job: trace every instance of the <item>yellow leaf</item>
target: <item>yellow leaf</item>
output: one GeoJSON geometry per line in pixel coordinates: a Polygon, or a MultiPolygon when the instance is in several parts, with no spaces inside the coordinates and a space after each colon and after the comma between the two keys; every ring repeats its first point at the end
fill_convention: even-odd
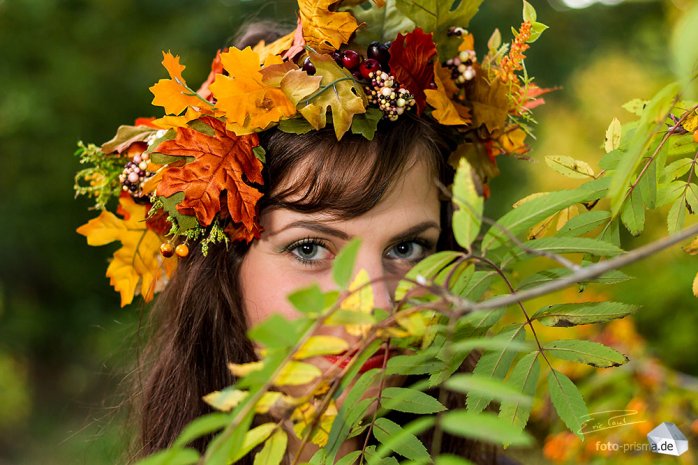
{"type": "Polygon", "coordinates": [[[516,208],[523,204],[527,202],[543,195],[548,194],[547,192],[541,192],[537,193],[534,193],[527,196],[515,202],[512,206],[512,208],[516,208]]]}
{"type": "Polygon", "coordinates": [[[616,149],[620,146],[621,136],[622,129],[620,121],[616,118],[614,118],[607,129],[605,136],[604,148],[607,154],[608,153],[616,149]]]}
{"type": "Polygon", "coordinates": [[[322,375],[322,371],[316,366],[308,363],[294,361],[290,361],[284,365],[284,366],[274,381],[274,384],[278,386],[293,385],[300,385],[305,384],[313,380],[322,375]]]}
{"type": "MultiPolygon", "coordinates": [[[[369,283],[370,279],[367,270],[362,268],[357,274],[348,289],[350,293],[348,297],[341,302],[340,309],[349,311],[353,311],[361,313],[371,314],[374,306],[374,298],[372,288],[369,283]],[[362,285],[363,287],[357,291],[362,285]]],[[[357,336],[366,334],[372,325],[346,325],[345,327],[349,334],[357,336]]]]}
{"type": "Polygon", "coordinates": [[[229,76],[219,75],[209,88],[217,100],[216,106],[217,116],[226,116],[226,127],[237,135],[249,134],[264,129],[283,118],[288,118],[296,113],[295,107],[280,88],[269,85],[263,81],[263,75],[260,70],[259,57],[249,46],[242,50],[232,47],[228,51],[221,54],[221,61],[229,76]]]}
{"type": "Polygon", "coordinates": [[[234,376],[239,378],[247,376],[251,372],[260,370],[263,366],[263,362],[258,361],[256,362],[252,362],[241,364],[229,363],[228,367],[230,371],[234,376]]]}
{"type": "Polygon", "coordinates": [[[154,85],[150,87],[150,91],[154,94],[153,105],[164,107],[167,114],[174,115],[178,115],[186,108],[193,107],[195,111],[200,111],[200,107],[203,102],[196,95],[192,95],[192,91],[187,89],[186,82],[181,74],[186,66],[180,64],[179,56],[174,56],[169,52],[163,52],[163,59],[162,63],[170,75],[170,79],[161,79],[154,85]]]}
{"type": "Polygon", "coordinates": [[[208,394],[203,397],[203,400],[208,404],[214,408],[221,411],[230,411],[240,403],[249,393],[248,391],[244,391],[235,389],[231,390],[215,391],[208,394]]]}
{"type": "Polygon", "coordinates": [[[294,355],[294,359],[303,359],[319,355],[338,354],[348,350],[348,343],[343,339],[333,336],[320,335],[316,336],[311,336],[298,350],[294,355]]]}
{"type": "Polygon", "coordinates": [[[531,229],[527,237],[528,240],[538,239],[536,238],[544,237],[548,228],[556,215],[555,214],[548,217],[531,228],[531,229]]]}
{"type": "MultiPolygon", "coordinates": [[[[300,439],[309,434],[311,425],[312,425],[317,414],[316,408],[311,403],[305,403],[295,409],[291,417],[294,422],[293,430],[300,439]]],[[[331,400],[328,406],[321,416],[319,424],[311,439],[310,437],[311,442],[323,448],[327,444],[328,436],[338,412],[336,406],[335,401],[331,400]]]]}
{"type": "Polygon", "coordinates": [[[310,52],[310,58],[318,73],[322,78],[319,90],[311,95],[297,102],[298,110],[315,129],[325,128],[327,108],[331,109],[334,129],[338,141],[351,126],[353,115],[365,113],[367,100],[361,86],[357,84],[350,72],[346,69],[340,68],[330,56],[310,52]]]}
{"type": "Polygon", "coordinates": [[[692,290],[695,297],[698,297],[698,273],[697,273],[694,279],[692,287],[692,290]]]}
{"type": "Polygon", "coordinates": [[[698,110],[694,111],[691,115],[686,118],[682,124],[683,128],[689,132],[692,132],[698,130],[698,110]]]}
{"type": "Polygon", "coordinates": [[[698,255],[698,236],[696,236],[689,244],[683,247],[683,250],[690,255],[698,255]]]}
{"type": "Polygon", "coordinates": [[[107,269],[106,276],[110,279],[110,283],[120,294],[122,307],[132,302],[140,283],[140,292],[146,302],[151,301],[159,282],[167,278],[169,271],[163,265],[163,258],[159,250],[162,240],[156,233],[146,227],[145,218],[147,207],[136,203],[129,195],[119,198],[120,211],[126,216],[123,220],[110,212],[104,211],[97,217],[77,229],[78,233],[87,237],[88,244],[94,246],[104,245],[119,240],[123,246],[114,255],[107,269]]]}
{"type": "Polygon", "coordinates": [[[301,100],[315,92],[319,89],[322,78],[321,76],[310,76],[304,71],[298,69],[292,70],[285,74],[280,82],[280,87],[295,106],[301,101],[301,100]]]}
{"type": "Polygon", "coordinates": [[[426,102],[434,108],[432,115],[438,122],[444,125],[466,125],[470,123],[470,119],[468,116],[469,111],[466,107],[451,100],[452,92],[449,85],[443,83],[450,83],[450,76],[444,74],[444,69],[436,59],[434,65],[434,81],[437,87],[436,89],[425,89],[426,102]]]}
{"type": "Polygon", "coordinates": [[[578,215],[578,207],[575,205],[573,205],[564,209],[559,213],[557,222],[556,226],[556,230],[559,231],[569,220],[578,215]]]}
{"type": "Polygon", "coordinates": [[[410,336],[415,336],[420,337],[424,335],[427,327],[428,321],[425,321],[425,317],[420,313],[414,313],[403,315],[399,311],[395,316],[397,322],[408,332],[410,336]]]}
{"type": "Polygon", "coordinates": [[[330,11],[330,7],[339,1],[335,0],[298,0],[298,6],[303,32],[303,36],[309,46],[320,53],[333,51],[339,49],[341,45],[348,42],[351,36],[358,26],[357,21],[351,13],[330,11]]]}
{"type": "Polygon", "coordinates": [[[545,159],[546,164],[559,173],[567,177],[578,179],[583,179],[594,178],[594,172],[591,166],[587,163],[583,161],[574,159],[568,156],[546,156],[545,159]]]}
{"type": "Polygon", "coordinates": [[[257,43],[252,49],[259,57],[261,66],[270,56],[279,55],[289,49],[292,45],[295,31],[293,31],[288,34],[267,45],[263,40],[257,43]]]}

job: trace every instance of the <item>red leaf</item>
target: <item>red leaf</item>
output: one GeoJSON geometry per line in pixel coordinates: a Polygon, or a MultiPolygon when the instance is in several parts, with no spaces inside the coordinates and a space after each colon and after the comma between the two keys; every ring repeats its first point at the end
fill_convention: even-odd
{"type": "Polygon", "coordinates": [[[389,50],[390,56],[389,64],[391,72],[398,82],[414,95],[417,108],[417,114],[420,115],[426,104],[426,97],[424,90],[429,88],[434,81],[433,59],[436,55],[437,51],[432,38],[432,33],[426,34],[419,27],[404,35],[398,34],[397,38],[393,41],[389,50]]]}
{"type": "Polygon", "coordinates": [[[157,151],[167,155],[195,157],[194,161],[183,166],[167,168],[157,189],[158,194],[167,197],[179,192],[185,192],[185,199],[177,205],[177,209],[182,214],[196,217],[202,226],[208,226],[222,209],[221,203],[227,204],[227,211],[221,212],[229,215],[234,221],[243,223],[249,232],[255,231],[255,205],[263,194],[243,180],[243,174],[249,182],[264,184],[261,173],[263,166],[253,153],[253,148],[260,144],[257,134],[239,136],[225,129],[225,123],[216,118],[206,116],[199,119],[214,130],[214,136],[209,136],[190,128],[178,128],[175,139],[164,142],[158,146],[157,151]]]}

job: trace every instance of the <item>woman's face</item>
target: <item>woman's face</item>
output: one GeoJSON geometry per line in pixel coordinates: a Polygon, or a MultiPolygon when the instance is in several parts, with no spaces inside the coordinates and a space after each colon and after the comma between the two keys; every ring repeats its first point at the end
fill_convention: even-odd
{"type": "Polygon", "coordinates": [[[301,213],[282,208],[271,209],[263,212],[260,219],[264,230],[259,239],[253,242],[242,263],[240,276],[245,312],[251,327],[274,313],[279,313],[289,319],[300,315],[285,297],[294,290],[316,283],[324,290],[335,289],[331,272],[333,259],[349,240],[357,236],[362,240],[355,264],[354,274],[364,267],[372,280],[383,276],[390,279],[373,283],[374,305],[388,310],[398,280],[417,262],[434,252],[440,233],[440,207],[438,193],[427,164],[419,160],[410,168],[375,207],[362,215],[348,220],[329,220],[327,215],[301,213]]]}
{"type": "MultiPolygon", "coordinates": [[[[362,268],[366,270],[371,280],[381,277],[390,279],[372,284],[375,307],[390,309],[397,281],[416,263],[434,252],[440,233],[440,207],[438,191],[432,180],[433,176],[425,162],[419,161],[410,168],[374,208],[360,216],[348,220],[330,221],[327,215],[301,213],[281,208],[264,211],[260,219],[263,229],[260,239],[253,242],[241,265],[241,283],[243,303],[249,325],[253,326],[274,313],[279,313],[290,320],[299,315],[287,299],[287,295],[297,289],[316,283],[325,291],[336,289],[331,272],[333,259],[349,240],[357,236],[362,240],[355,263],[354,275],[362,268]]],[[[325,326],[318,333],[344,338],[352,348],[359,338],[348,334],[342,326],[325,326]]],[[[331,362],[322,357],[315,357],[310,361],[325,372],[331,366],[331,362]]]]}

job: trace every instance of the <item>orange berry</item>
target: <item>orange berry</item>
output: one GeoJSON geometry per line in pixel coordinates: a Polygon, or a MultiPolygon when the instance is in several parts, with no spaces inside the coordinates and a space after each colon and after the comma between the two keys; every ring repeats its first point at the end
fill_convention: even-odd
{"type": "Polygon", "coordinates": [[[174,252],[174,246],[170,243],[169,242],[161,244],[160,248],[160,252],[164,257],[168,258],[172,256],[174,252]]]}
{"type": "Polygon", "coordinates": [[[182,244],[177,245],[175,252],[179,257],[186,257],[189,253],[189,249],[187,245],[182,243],[182,244]]]}
{"type": "Polygon", "coordinates": [[[697,143],[698,143],[698,129],[696,129],[693,133],[693,141],[697,143]]]}

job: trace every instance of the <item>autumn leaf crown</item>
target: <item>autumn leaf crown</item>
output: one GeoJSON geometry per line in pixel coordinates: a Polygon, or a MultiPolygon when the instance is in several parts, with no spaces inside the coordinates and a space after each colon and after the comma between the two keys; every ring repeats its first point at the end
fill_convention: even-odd
{"type": "Polygon", "coordinates": [[[524,0],[523,21],[519,29],[514,29],[511,43],[503,43],[498,29],[488,38],[486,55],[478,59],[472,34],[465,30],[483,0],[374,0],[370,1],[298,0],[297,29],[267,45],[264,41],[242,50],[232,47],[217,52],[209,77],[196,92],[186,83],[179,57],[164,51],[162,63],[170,76],[152,85],[153,105],[163,107],[166,114],[159,118],[138,118],[133,125],[121,125],[113,139],[99,146],[79,143],[80,162],[90,165],[76,175],[75,193],[92,197],[101,214],[76,230],[93,246],[119,241],[123,244],[111,261],[106,273],[125,306],[140,292],[148,302],[177,267],[172,255],[187,256],[191,243],[200,242],[204,255],[213,242],[250,241],[261,236],[257,207],[262,191],[265,153],[257,133],[273,128],[298,135],[331,125],[339,141],[348,131],[371,140],[381,124],[395,124],[407,111],[431,120],[455,134],[460,144],[447,161],[455,167],[463,156],[484,158],[483,163],[495,166],[494,157],[504,153],[526,153],[525,141],[531,122],[530,110],[542,102],[540,95],[548,90],[535,86],[523,67],[524,52],[547,27],[536,21],[535,9],[524,0]],[[115,216],[107,207],[113,198],[119,198],[115,216]]]}

